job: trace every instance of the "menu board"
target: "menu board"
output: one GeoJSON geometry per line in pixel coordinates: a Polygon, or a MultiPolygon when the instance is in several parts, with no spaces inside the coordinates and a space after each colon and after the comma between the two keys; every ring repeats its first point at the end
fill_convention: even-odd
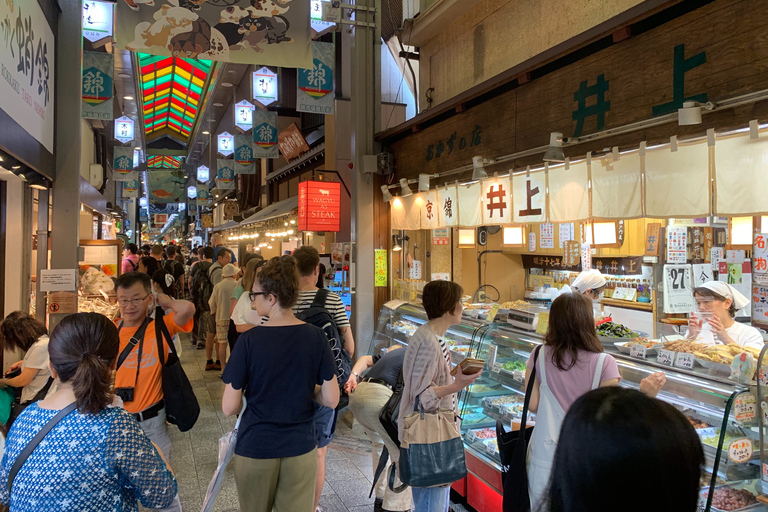
{"type": "Polygon", "coordinates": [[[550,249],[554,248],[554,224],[550,223],[542,223],[540,229],[540,239],[541,237],[540,246],[543,249],[550,249]]]}
{"type": "Polygon", "coordinates": [[[83,294],[90,295],[113,292],[114,288],[113,278],[119,277],[122,254],[122,240],[81,240],[80,245],[83,249],[84,257],[79,263],[79,284],[83,294]]]}

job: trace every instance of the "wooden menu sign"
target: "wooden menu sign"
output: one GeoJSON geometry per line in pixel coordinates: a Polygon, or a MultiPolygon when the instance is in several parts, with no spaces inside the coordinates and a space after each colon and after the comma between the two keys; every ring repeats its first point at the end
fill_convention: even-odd
{"type": "Polygon", "coordinates": [[[580,241],[571,240],[564,242],[564,255],[565,265],[570,266],[576,266],[580,264],[581,252],[581,246],[579,242],[580,241]]]}
{"type": "Polygon", "coordinates": [[[278,134],[278,145],[281,153],[287,161],[293,160],[295,158],[306,152],[310,149],[303,135],[295,123],[294,123],[285,130],[278,134]]]}
{"type": "Polygon", "coordinates": [[[645,256],[657,256],[659,255],[661,223],[650,223],[647,227],[645,246],[645,256]]]}

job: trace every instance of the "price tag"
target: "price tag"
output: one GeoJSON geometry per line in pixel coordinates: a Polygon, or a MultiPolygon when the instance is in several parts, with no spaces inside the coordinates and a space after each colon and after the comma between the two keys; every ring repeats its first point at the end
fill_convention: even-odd
{"type": "Polygon", "coordinates": [[[728,448],[729,459],[735,463],[744,463],[749,461],[752,457],[753,451],[752,441],[747,438],[741,438],[731,442],[728,448]]]}
{"type": "Polygon", "coordinates": [[[657,358],[656,360],[657,364],[665,365],[669,366],[673,366],[675,358],[675,352],[663,349],[657,349],[657,358]]]}
{"type": "Polygon", "coordinates": [[[686,369],[693,369],[695,358],[693,354],[678,352],[675,359],[674,366],[679,368],[686,369]]]}
{"type": "Polygon", "coordinates": [[[496,443],[490,442],[489,441],[486,445],[486,449],[489,454],[491,455],[495,455],[499,452],[498,451],[496,443]]]}
{"type": "Polygon", "coordinates": [[[467,441],[471,443],[475,441],[476,439],[476,435],[474,431],[470,430],[468,430],[466,436],[467,441]]]}
{"type": "Polygon", "coordinates": [[[626,300],[629,289],[627,288],[615,288],[611,297],[611,298],[619,300],[626,300]]]}
{"type": "Polygon", "coordinates": [[[491,371],[494,373],[499,373],[503,366],[503,364],[499,362],[494,362],[491,371]]]}
{"type": "Polygon", "coordinates": [[[759,372],[759,383],[764,386],[768,386],[768,369],[760,369],[759,372]]]}
{"type": "Polygon", "coordinates": [[[750,393],[743,393],[737,397],[734,403],[734,415],[736,420],[740,422],[749,422],[754,420],[756,416],[756,397],[750,393]]]}
{"type": "Polygon", "coordinates": [[[545,335],[547,331],[549,322],[549,312],[542,312],[538,314],[538,321],[536,331],[538,334],[545,335]]]}
{"type": "Polygon", "coordinates": [[[523,371],[518,370],[514,370],[516,371],[513,371],[513,379],[518,382],[523,383],[525,379],[525,375],[523,371]]]}
{"type": "Polygon", "coordinates": [[[639,344],[632,344],[630,347],[630,356],[634,358],[646,359],[646,352],[647,350],[645,345],[639,344]]]}
{"type": "Polygon", "coordinates": [[[704,439],[707,438],[712,438],[717,436],[717,429],[714,427],[710,427],[708,428],[696,429],[696,431],[700,438],[704,439]]]}
{"type": "Polygon", "coordinates": [[[488,323],[493,322],[500,309],[500,305],[498,304],[494,304],[491,308],[487,315],[486,320],[488,323]]]}

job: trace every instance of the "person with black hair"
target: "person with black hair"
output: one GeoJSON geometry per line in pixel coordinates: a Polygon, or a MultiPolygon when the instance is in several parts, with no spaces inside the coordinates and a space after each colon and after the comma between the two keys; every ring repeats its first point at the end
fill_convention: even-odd
{"type": "Polygon", "coordinates": [[[138,502],[149,509],[171,506],[177,491],[177,483],[166,463],[130,413],[119,407],[108,407],[114,401],[111,392],[111,368],[118,354],[119,336],[115,325],[104,316],[96,313],[78,313],[62,319],[52,332],[49,346],[51,371],[60,383],[56,392],[26,409],[18,418],[9,433],[0,467],[0,502],[15,511],[74,510],[85,512],[99,512],[107,510],[138,510],[138,502]],[[61,418],[23,462],[8,490],[8,479],[14,464],[43,426],[57,416],[61,418]]]}
{"type": "Polygon", "coordinates": [[[322,329],[296,319],[292,310],[299,294],[299,276],[295,258],[288,256],[271,259],[258,275],[249,294],[253,309],[270,319],[264,324],[249,330],[241,336],[222,375],[222,380],[226,385],[222,401],[222,412],[229,417],[241,411],[243,393],[247,400],[235,446],[234,469],[241,510],[254,512],[288,511],[307,512],[313,509],[317,463],[313,404],[317,402],[331,409],[338,405],[340,391],[337,381],[334,357],[322,329]]]}
{"type": "Polygon", "coordinates": [[[19,350],[25,352],[24,358],[10,366],[7,370],[5,376],[13,373],[18,375],[11,377],[3,377],[0,381],[0,387],[8,386],[21,389],[19,397],[19,404],[14,404],[8,423],[9,428],[20,412],[29,405],[45,397],[53,382],[49,367],[48,334],[46,327],[29,314],[21,311],[14,311],[7,316],[0,327],[5,343],[5,350],[19,350]]]}
{"type": "Polygon", "coordinates": [[[124,273],[132,271],[138,271],[139,255],[139,250],[136,244],[128,243],[123,250],[123,258],[121,268],[121,273],[124,273]]]}
{"type": "MultiPolygon", "coordinates": [[[[194,305],[187,301],[174,299],[161,292],[153,301],[152,282],[148,275],[137,272],[130,272],[120,276],[115,283],[117,297],[121,318],[117,321],[120,339],[120,353],[127,348],[134,337],[139,341],[128,353],[123,364],[116,368],[115,385],[116,392],[123,400],[125,409],[134,415],[142,429],[152,441],[156,443],[165,457],[170,458],[171,443],[166,422],[162,377],[154,320],[150,316],[155,304],[170,313],[163,316],[163,322],[171,337],[180,332],[191,332],[193,325],[194,305]]],[[[166,340],[160,340],[166,362],[171,349],[166,340]]],[[[181,511],[181,505],[177,498],[168,510],[181,511]]]]}
{"type": "Polygon", "coordinates": [[[318,267],[318,275],[316,285],[315,285],[317,289],[325,288],[325,279],[327,270],[324,264],[320,263],[318,267]]]}
{"type": "Polygon", "coordinates": [[[559,441],[555,452],[550,484],[539,512],[644,512],[650,510],[693,512],[697,510],[700,474],[705,460],[700,439],[686,417],[672,406],[637,391],[615,387],[607,387],[587,392],[574,402],[565,416],[559,441]],[[646,474],[651,474],[668,489],[660,502],[659,494],[643,492],[635,493],[628,497],[626,483],[646,474]]]}
{"type": "Polygon", "coordinates": [[[209,277],[209,270],[213,264],[212,260],[214,253],[213,248],[205,247],[198,250],[201,257],[200,261],[193,263],[190,272],[189,287],[191,300],[196,308],[195,326],[191,338],[192,344],[197,346],[198,351],[205,348],[205,342],[209,329],[210,315],[208,303],[214,286],[209,277]]]}
{"type": "Polygon", "coordinates": [[[151,277],[157,270],[160,270],[160,264],[155,258],[151,257],[142,257],[139,261],[138,268],[138,272],[144,273],[151,277]]]}
{"type": "Polygon", "coordinates": [[[729,284],[719,281],[712,281],[695,288],[692,292],[701,316],[694,313],[689,314],[688,328],[688,335],[698,337],[703,330],[709,330],[713,335],[706,344],[711,344],[713,339],[716,344],[734,345],[753,348],[759,351],[763,348],[764,343],[761,333],[754,327],[735,321],[736,313],[750,304],[750,300],[729,284]]]}

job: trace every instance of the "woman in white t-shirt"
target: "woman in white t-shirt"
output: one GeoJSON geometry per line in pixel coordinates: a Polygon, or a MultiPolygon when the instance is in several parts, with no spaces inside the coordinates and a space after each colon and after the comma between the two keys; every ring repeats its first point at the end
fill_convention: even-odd
{"type": "MultiPolygon", "coordinates": [[[[744,295],[727,283],[716,281],[705,283],[701,286],[694,289],[693,294],[700,312],[710,314],[706,320],[716,344],[733,344],[743,347],[749,347],[761,350],[764,344],[763,337],[756,328],[734,321],[736,313],[748,305],[749,301],[744,295]]],[[[688,325],[688,336],[699,336],[705,320],[694,313],[690,313],[688,325]]]]}
{"type": "Polygon", "coordinates": [[[11,365],[5,375],[20,368],[21,373],[13,378],[3,377],[0,381],[0,387],[10,386],[16,388],[21,388],[20,404],[27,405],[45,397],[45,392],[50,389],[49,379],[52,381],[49,365],[48,344],[48,337],[46,327],[30,315],[21,311],[15,311],[7,316],[0,327],[5,343],[6,350],[14,350],[18,349],[26,353],[23,359],[11,365]]]}

